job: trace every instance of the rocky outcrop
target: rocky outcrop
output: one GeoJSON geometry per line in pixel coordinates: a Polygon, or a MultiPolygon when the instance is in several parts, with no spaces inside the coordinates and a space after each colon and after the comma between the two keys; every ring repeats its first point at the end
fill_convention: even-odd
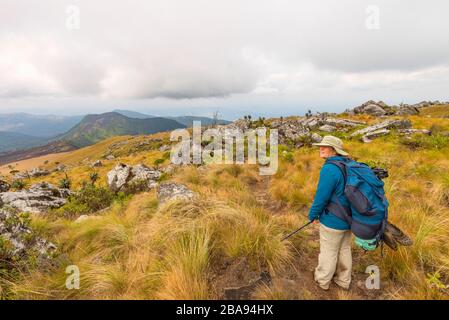
{"type": "Polygon", "coordinates": [[[157,196],[160,203],[164,203],[171,200],[184,200],[188,201],[194,199],[195,193],[189,189],[184,185],[172,182],[166,182],[161,184],[160,184],[157,190],[157,196]]]}
{"type": "Polygon", "coordinates": [[[118,164],[114,169],[109,172],[108,171],[107,177],[108,181],[108,185],[111,190],[115,192],[120,191],[126,184],[129,180],[129,179],[131,172],[131,167],[125,164],[118,164]]]}
{"type": "Polygon", "coordinates": [[[368,143],[372,141],[374,139],[383,136],[388,135],[390,132],[390,130],[386,129],[380,129],[378,130],[372,131],[367,133],[361,138],[363,142],[368,143]]]}
{"type": "Polygon", "coordinates": [[[322,124],[334,126],[338,128],[346,127],[350,127],[351,128],[363,125],[366,125],[366,122],[353,120],[348,119],[332,118],[325,118],[321,120],[322,124]]]}
{"type": "Polygon", "coordinates": [[[35,168],[28,172],[28,175],[33,178],[37,177],[41,177],[46,176],[50,174],[50,171],[44,169],[36,168],[35,168]]]}
{"type": "Polygon", "coordinates": [[[251,120],[247,119],[239,119],[227,125],[217,127],[224,127],[230,129],[237,129],[242,131],[243,133],[251,127],[251,120]]]}
{"type": "Polygon", "coordinates": [[[388,112],[386,109],[386,104],[381,101],[377,102],[370,100],[357,107],[356,107],[351,111],[355,114],[366,114],[378,117],[379,116],[384,116],[388,114],[388,112]]]}
{"type": "Polygon", "coordinates": [[[67,189],[60,189],[50,184],[44,182],[32,185],[30,189],[21,191],[0,193],[0,206],[6,205],[22,212],[41,213],[53,208],[58,208],[63,206],[67,202],[66,198],[70,195],[70,191],[67,189]]]}
{"type": "Polygon", "coordinates": [[[100,160],[95,161],[92,165],[92,167],[102,167],[103,165],[102,161],[100,160]]]}
{"type": "Polygon", "coordinates": [[[398,132],[399,134],[404,135],[417,134],[415,133],[422,134],[430,135],[432,131],[425,129],[416,129],[410,128],[408,129],[399,129],[398,132]]]}
{"type": "Polygon", "coordinates": [[[14,180],[20,180],[33,178],[46,176],[50,174],[50,171],[43,169],[37,168],[35,168],[30,171],[20,172],[16,174],[15,173],[14,180]]]}
{"type": "Polygon", "coordinates": [[[61,164],[57,166],[55,170],[57,172],[64,172],[67,167],[65,165],[61,164]]]}
{"type": "Polygon", "coordinates": [[[351,110],[347,110],[348,113],[353,114],[366,114],[378,117],[380,116],[397,115],[416,115],[420,113],[420,108],[439,105],[448,104],[447,102],[433,101],[423,101],[419,103],[413,104],[407,104],[393,105],[389,106],[382,101],[377,102],[370,100],[361,105],[356,107],[351,110]]]}
{"type": "Polygon", "coordinates": [[[15,263],[25,258],[32,253],[37,255],[38,260],[50,258],[51,254],[56,250],[56,246],[52,243],[44,239],[35,236],[27,224],[27,220],[22,218],[16,211],[9,209],[4,209],[0,208],[0,239],[8,244],[2,252],[2,261],[0,261],[0,265],[4,262],[12,262],[11,266],[15,266],[15,263]]]}
{"type": "Polygon", "coordinates": [[[351,134],[352,137],[362,135],[362,141],[369,142],[373,139],[380,136],[385,135],[389,133],[391,129],[409,129],[412,125],[410,121],[405,119],[403,120],[396,120],[390,119],[374,125],[369,126],[365,128],[358,130],[351,134]]]}
{"type": "Polygon", "coordinates": [[[131,184],[136,183],[145,183],[148,190],[156,186],[157,184],[157,180],[161,175],[161,171],[150,168],[142,164],[137,165],[132,167],[122,163],[119,164],[112,170],[107,174],[108,185],[111,191],[117,192],[120,191],[125,191],[131,184]]]}
{"type": "Polygon", "coordinates": [[[0,194],[1,192],[5,192],[9,191],[10,187],[11,187],[9,183],[3,180],[0,180],[0,194]]]}
{"type": "Polygon", "coordinates": [[[29,179],[30,177],[28,172],[26,171],[24,172],[20,172],[14,175],[13,180],[20,180],[29,179]]]}
{"type": "Polygon", "coordinates": [[[318,134],[311,131],[318,130],[326,132],[343,131],[347,131],[352,128],[366,124],[365,122],[346,119],[342,119],[333,117],[313,116],[309,117],[296,119],[276,120],[271,123],[271,128],[278,129],[279,137],[279,143],[284,144],[291,142],[293,142],[297,148],[305,145],[305,142],[320,142],[323,138],[318,134]]]}
{"type": "Polygon", "coordinates": [[[396,116],[397,115],[415,115],[419,114],[419,109],[416,107],[412,105],[408,105],[404,104],[394,108],[396,116]]]}
{"type": "Polygon", "coordinates": [[[320,127],[319,128],[320,131],[329,132],[333,132],[337,130],[337,127],[331,125],[325,124],[327,125],[324,125],[320,127]]]}
{"type": "Polygon", "coordinates": [[[170,145],[162,145],[159,149],[159,151],[164,152],[168,151],[172,148],[171,147],[170,145]]]}

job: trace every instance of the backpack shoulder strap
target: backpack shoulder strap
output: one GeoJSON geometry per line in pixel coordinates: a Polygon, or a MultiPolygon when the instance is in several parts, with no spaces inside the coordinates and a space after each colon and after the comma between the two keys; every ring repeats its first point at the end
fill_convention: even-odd
{"type": "MultiPolygon", "coordinates": [[[[350,225],[351,225],[352,221],[350,209],[343,206],[334,191],[334,193],[331,199],[326,208],[327,209],[333,213],[338,217],[344,220],[350,225]]],[[[347,179],[347,171],[346,164],[344,161],[336,160],[332,160],[327,162],[336,166],[339,168],[343,176],[344,181],[344,185],[346,185],[347,179]]]]}
{"type": "Polygon", "coordinates": [[[342,173],[344,180],[344,185],[346,185],[347,177],[347,172],[346,163],[344,161],[338,160],[331,160],[327,162],[326,162],[334,165],[338,167],[342,173]]]}

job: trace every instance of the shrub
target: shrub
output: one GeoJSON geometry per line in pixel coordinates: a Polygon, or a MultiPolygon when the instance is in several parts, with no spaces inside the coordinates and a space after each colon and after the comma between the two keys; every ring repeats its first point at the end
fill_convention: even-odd
{"type": "Polygon", "coordinates": [[[19,190],[23,190],[26,186],[26,182],[22,181],[24,180],[19,179],[12,181],[12,188],[19,190]]]}
{"type": "Polygon", "coordinates": [[[110,206],[114,198],[113,193],[109,189],[86,184],[80,191],[70,197],[68,203],[62,207],[56,210],[56,212],[64,216],[69,217],[73,217],[77,216],[81,214],[87,214],[95,212],[106,208],[110,206]]]}
{"type": "Polygon", "coordinates": [[[109,189],[102,187],[88,186],[84,188],[77,194],[76,199],[80,203],[85,204],[90,208],[91,212],[93,212],[104,209],[110,205],[113,199],[113,194],[109,189]]]}
{"type": "Polygon", "coordinates": [[[294,154],[291,152],[287,152],[287,151],[282,153],[282,158],[286,161],[290,163],[294,162],[294,154]]]}
{"type": "Polygon", "coordinates": [[[72,184],[71,180],[67,177],[62,179],[60,179],[58,184],[59,188],[68,189],[70,189],[72,184]]]}

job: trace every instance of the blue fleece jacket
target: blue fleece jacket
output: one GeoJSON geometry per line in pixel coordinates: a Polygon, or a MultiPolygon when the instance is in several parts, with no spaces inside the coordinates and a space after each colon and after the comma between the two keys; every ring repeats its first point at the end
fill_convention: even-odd
{"type": "Polygon", "coordinates": [[[340,230],[349,230],[350,228],[349,224],[342,219],[336,216],[331,212],[325,209],[335,192],[342,205],[349,206],[348,201],[344,195],[344,179],[343,174],[339,168],[335,165],[328,162],[332,160],[344,160],[348,158],[337,156],[327,158],[320,172],[319,182],[314,200],[309,212],[309,219],[312,220],[319,218],[320,223],[330,228],[340,230]]]}

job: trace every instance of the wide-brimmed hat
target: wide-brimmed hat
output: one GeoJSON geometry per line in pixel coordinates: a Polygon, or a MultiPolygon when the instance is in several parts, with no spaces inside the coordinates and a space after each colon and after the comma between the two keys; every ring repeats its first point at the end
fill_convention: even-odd
{"type": "Polygon", "coordinates": [[[340,155],[346,156],[349,154],[343,150],[343,144],[342,140],[336,137],[332,136],[328,135],[330,136],[325,136],[320,143],[313,143],[313,145],[318,146],[327,146],[332,147],[335,149],[336,153],[340,155]]]}

